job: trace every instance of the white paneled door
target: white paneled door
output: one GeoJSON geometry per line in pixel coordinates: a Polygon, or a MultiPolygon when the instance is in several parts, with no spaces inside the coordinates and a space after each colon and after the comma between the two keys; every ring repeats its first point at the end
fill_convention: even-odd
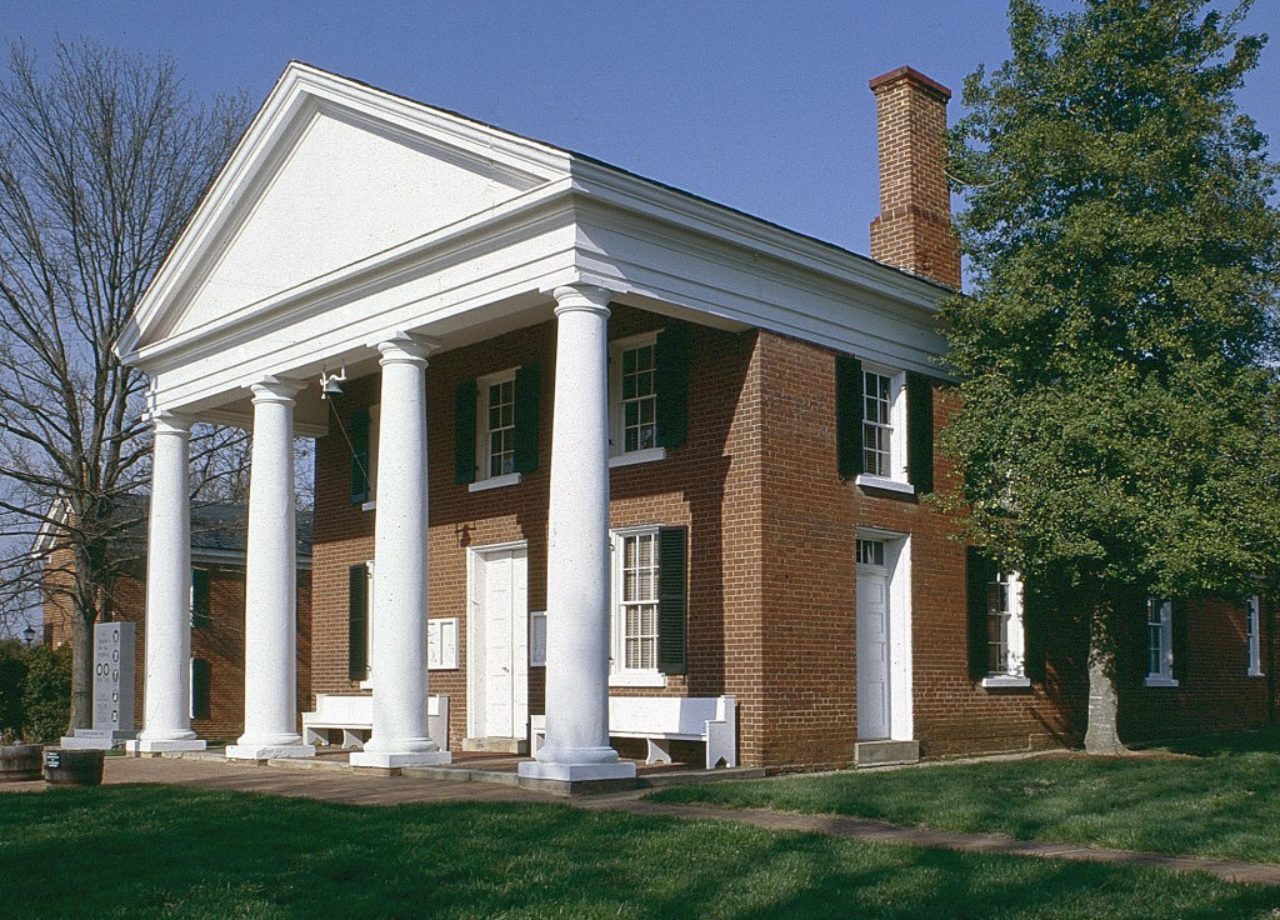
{"type": "Polygon", "coordinates": [[[472,570],[471,605],[470,706],[470,737],[523,739],[527,735],[528,693],[527,550],[522,546],[476,551],[472,570]]]}
{"type": "Polygon", "coordinates": [[[857,662],[857,737],[861,740],[885,739],[890,736],[890,603],[888,572],[883,564],[883,542],[859,540],[859,554],[861,558],[857,569],[856,628],[857,662]],[[874,543],[881,547],[878,556],[863,544],[874,543]],[[874,564],[871,560],[877,558],[882,564],[874,564]]]}

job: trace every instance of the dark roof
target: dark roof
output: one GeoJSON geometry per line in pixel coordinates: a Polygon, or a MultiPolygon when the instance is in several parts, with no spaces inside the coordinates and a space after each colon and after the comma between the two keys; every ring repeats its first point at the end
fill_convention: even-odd
{"type": "MultiPolygon", "coordinates": [[[[247,506],[239,503],[193,503],[191,510],[191,545],[193,551],[227,552],[244,554],[246,550],[247,518],[247,506]]],[[[120,539],[145,545],[149,497],[140,495],[124,495],[116,500],[117,515],[122,525],[120,539]]],[[[310,555],[313,530],[313,517],[310,511],[300,511],[297,515],[297,541],[299,554],[310,555]]]]}

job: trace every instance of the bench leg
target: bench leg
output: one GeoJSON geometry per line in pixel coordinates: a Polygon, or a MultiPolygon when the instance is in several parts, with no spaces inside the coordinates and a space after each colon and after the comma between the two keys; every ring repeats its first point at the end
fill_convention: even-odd
{"type": "Polygon", "coordinates": [[[322,732],[310,727],[305,727],[306,742],[304,743],[315,746],[328,746],[329,742],[327,732],[322,732]]]}
{"type": "Polygon", "coordinates": [[[660,763],[671,764],[672,760],[669,750],[669,742],[665,739],[659,739],[647,738],[647,748],[646,764],[651,764],[660,763]]]}
{"type": "Polygon", "coordinates": [[[357,731],[347,729],[343,729],[343,743],[342,745],[344,750],[362,750],[364,741],[357,731]]]}
{"type": "Polygon", "coordinates": [[[706,726],[706,768],[709,770],[718,768],[721,764],[728,768],[735,768],[737,764],[735,726],[727,722],[717,721],[707,721],[706,726]]]}

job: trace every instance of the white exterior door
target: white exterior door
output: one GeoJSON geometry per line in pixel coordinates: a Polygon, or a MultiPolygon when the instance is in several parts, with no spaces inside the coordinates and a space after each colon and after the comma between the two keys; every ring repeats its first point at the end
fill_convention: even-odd
{"type": "Polygon", "coordinates": [[[473,568],[471,618],[470,705],[471,737],[523,739],[527,734],[528,690],[527,554],[524,547],[477,551],[473,568]]]}
{"type": "Polygon", "coordinates": [[[856,620],[857,670],[857,736],[860,741],[890,738],[890,601],[888,573],[883,565],[859,564],[857,572],[856,620]]]}

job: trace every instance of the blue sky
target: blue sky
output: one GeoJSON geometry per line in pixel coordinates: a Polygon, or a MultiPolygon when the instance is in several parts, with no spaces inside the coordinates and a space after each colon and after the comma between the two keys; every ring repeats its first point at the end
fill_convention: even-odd
{"type": "MultiPolygon", "coordinates": [[[[866,85],[869,77],[908,63],[959,92],[963,77],[981,64],[995,66],[1008,54],[1004,0],[894,0],[698,2],[370,2],[141,2],[137,0],[0,0],[0,39],[22,39],[42,55],[56,38],[88,37],[129,50],[170,53],[197,95],[245,91],[256,104],[264,97],[289,59],[297,58],[469,116],[577,150],[863,253],[868,249],[868,224],[877,209],[873,98],[866,85]]],[[[1280,150],[1280,0],[1259,0],[1247,28],[1276,36],[1241,100],[1280,150]]]]}

